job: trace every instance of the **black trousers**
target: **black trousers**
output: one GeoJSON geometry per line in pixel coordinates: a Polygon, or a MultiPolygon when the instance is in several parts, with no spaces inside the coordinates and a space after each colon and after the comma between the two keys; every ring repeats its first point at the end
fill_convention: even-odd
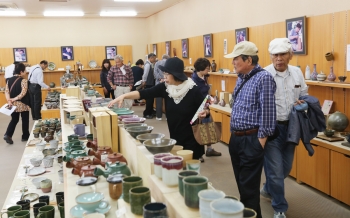
{"type": "Polygon", "coordinates": [[[261,177],[264,159],[264,150],[259,141],[256,133],[250,135],[238,136],[231,134],[229,145],[229,150],[236,181],[240,195],[240,200],[244,205],[245,207],[253,209],[257,212],[257,218],[262,218],[260,206],[260,187],[261,177]]]}
{"type": "Polygon", "coordinates": [[[105,94],[105,98],[110,98],[115,99],[114,92],[113,88],[112,90],[107,90],[107,93],[103,93],[105,94]]]}
{"type": "Polygon", "coordinates": [[[16,128],[16,126],[19,121],[19,118],[21,114],[22,120],[22,139],[28,139],[30,135],[29,130],[29,111],[25,111],[23,112],[13,112],[11,115],[12,118],[9,124],[5,134],[6,135],[12,138],[13,135],[16,128]]]}
{"type": "MultiPolygon", "coordinates": [[[[145,99],[146,101],[146,107],[143,113],[144,116],[148,116],[146,115],[152,116],[153,114],[154,109],[153,111],[154,98],[149,98],[151,99],[145,99]]],[[[149,88],[153,87],[155,85],[146,85],[145,87],[146,89],[149,88]]]]}
{"type": "Polygon", "coordinates": [[[36,120],[41,119],[41,109],[42,99],[41,86],[37,84],[31,84],[29,85],[31,104],[31,112],[33,120],[36,120]]]}

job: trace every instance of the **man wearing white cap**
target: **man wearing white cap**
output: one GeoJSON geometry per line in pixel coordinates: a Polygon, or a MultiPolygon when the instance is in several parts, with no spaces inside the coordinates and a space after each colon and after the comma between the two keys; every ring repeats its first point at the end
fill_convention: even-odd
{"type": "Polygon", "coordinates": [[[270,42],[268,51],[269,51],[272,64],[264,69],[271,73],[276,83],[277,87],[275,96],[276,100],[277,118],[277,128],[279,132],[278,137],[271,141],[267,142],[265,147],[264,168],[266,178],[266,182],[260,192],[262,196],[271,199],[274,210],[274,218],[286,218],[285,212],[288,210],[288,204],[285,198],[284,187],[284,180],[289,174],[291,170],[294,156],[295,145],[290,144],[286,144],[289,119],[289,115],[293,106],[293,105],[302,103],[303,101],[298,100],[300,96],[307,95],[308,88],[304,80],[301,70],[297,67],[288,65],[289,61],[293,58],[292,46],[288,38],[276,38],[270,42]]]}
{"type": "Polygon", "coordinates": [[[276,108],[274,95],[276,90],[276,85],[270,73],[260,67],[258,63],[258,49],[254,43],[248,41],[244,41],[236,44],[232,53],[225,56],[225,58],[233,58],[232,62],[238,75],[237,83],[232,96],[234,100],[232,108],[230,125],[231,135],[229,145],[229,150],[232,164],[241,200],[245,207],[251,208],[257,212],[257,218],[261,218],[260,199],[260,193],[259,193],[262,169],[264,160],[264,147],[268,137],[274,134],[276,123],[276,108]]]}

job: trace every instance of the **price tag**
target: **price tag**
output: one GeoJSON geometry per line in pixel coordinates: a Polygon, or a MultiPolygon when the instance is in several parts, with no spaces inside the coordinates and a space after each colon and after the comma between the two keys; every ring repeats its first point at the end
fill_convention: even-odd
{"type": "Polygon", "coordinates": [[[101,161],[103,162],[107,162],[107,160],[108,154],[101,154],[101,161]]]}
{"type": "Polygon", "coordinates": [[[122,208],[121,208],[117,210],[116,211],[116,217],[119,218],[124,217],[122,216],[126,214],[126,208],[124,207],[122,208]]]}

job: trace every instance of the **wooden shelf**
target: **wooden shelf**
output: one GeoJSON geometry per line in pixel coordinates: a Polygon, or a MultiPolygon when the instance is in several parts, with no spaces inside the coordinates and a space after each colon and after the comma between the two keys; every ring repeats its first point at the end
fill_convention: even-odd
{"type": "Polygon", "coordinates": [[[350,89],[350,83],[344,82],[338,82],[322,81],[317,81],[305,80],[307,85],[322,86],[326,87],[343,88],[350,89]]]}

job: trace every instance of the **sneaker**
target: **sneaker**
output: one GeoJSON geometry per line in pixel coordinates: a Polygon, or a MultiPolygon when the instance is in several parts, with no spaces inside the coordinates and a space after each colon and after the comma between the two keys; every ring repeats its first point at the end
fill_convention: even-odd
{"type": "Polygon", "coordinates": [[[13,144],[13,140],[11,139],[12,138],[6,135],[4,135],[3,139],[7,142],[5,143],[12,144],[13,144]]]}
{"type": "Polygon", "coordinates": [[[221,152],[218,152],[213,149],[209,150],[208,151],[207,149],[206,154],[207,157],[214,156],[221,156],[222,155],[221,152]]]}
{"type": "Polygon", "coordinates": [[[268,193],[265,191],[264,186],[263,186],[260,191],[260,195],[267,199],[269,199],[271,201],[272,200],[272,196],[268,193]]]}
{"type": "Polygon", "coordinates": [[[161,121],[162,119],[163,118],[158,118],[157,116],[156,120],[161,121]]]}
{"type": "Polygon", "coordinates": [[[199,158],[199,159],[202,164],[204,162],[204,158],[202,157],[199,158]]]}
{"type": "Polygon", "coordinates": [[[286,216],[284,212],[278,212],[274,211],[274,218],[286,218],[286,216]]]}

